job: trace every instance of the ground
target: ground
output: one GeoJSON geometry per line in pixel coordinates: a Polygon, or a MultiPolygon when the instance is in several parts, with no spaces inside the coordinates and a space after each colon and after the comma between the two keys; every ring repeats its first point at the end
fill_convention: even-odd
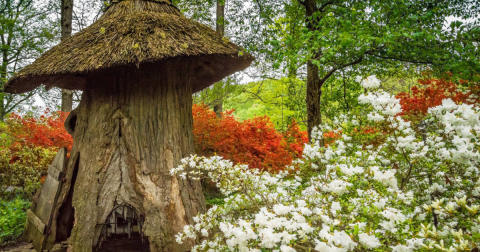
{"type": "MultiPolygon", "coordinates": [[[[34,249],[32,244],[31,243],[21,242],[11,246],[9,246],[4,248],[0,248],[0,252],[8,251],[11,252],[36,252],[34,249]]],[[[52,252],[66,252],[66,248],[62,248],[62,245],[57,243],[51,251],[52,252]]]]}

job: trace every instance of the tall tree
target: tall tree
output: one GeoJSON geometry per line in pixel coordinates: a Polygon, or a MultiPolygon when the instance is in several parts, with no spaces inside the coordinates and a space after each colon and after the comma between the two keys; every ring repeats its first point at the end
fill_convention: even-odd
{"type": "MultiPolygon", "coordinates": [[[[225,0],[217,0],[216,5],[216,32],[220,34],[223,37],[225,34],[225,0]]],[[[223,110],[223,97],[219,97],[214,107],[214,110],[217,115],[217,116],[221,117],[221,113],[223,110]]]]}
{"type": "Polygon", "coordinates": [[[240,44],[257,56],[257,61],[271,62],[273,67],[288,70],[288,61],[306,65],[306,76],[307,90],[308,129],[310,133],[315,125],[321,124],[321,89],[323,85],[342,70],[351,75],[383,74],[387,69],[407,63],[411,66],[427,65],[437,72],[450,72],[458,75],[465,79],[475,79],[480,68],[478,43],[480,35],[479,22],[480,7],[476,0],[395,0],[387,3],[381,0],[274,0],[270,1],[252,0],[248,1],[232,0],[233,11],[227,14],[232,25],[231,40],[240,44]],[[277,20],[289,18],[292,24],[301,26],[300,34],[284,33],[285,25],[277,20]],[[457,21],[449,22],[454,17],[457,21]],[[444,25],[450,23],[449,28],[444,25]]]}
{"type": "Polygon", "coordinates": [[[224,36],[225,32],[225,0],[217,0],[216,5],[216,31],[223,36],[224,36]]]}
{"type": "MultiPolygon", "coordinates": [[[[230,34],[225,29],[228,20],[225,13],[229,11],[226,7],[226,0],[173,0],[172,2],[188,17],[217,29],[215,30],[224,37],[224,41],[227,42],[230,34]],[[212,15],[212,10],[215,10],[215,15],[212,15]]],[[[210,87],[194,94],[194,103],[203,103],[213,108],[219,117],[223,109],[223,105],[224,99],[228,97],[233,92],[238,88],[236,76],[233,76],[216,83],[210,87]]]]}
{"type": "MultiPolygon", "coordinates": [[[[69,38],[71,36],[72,32],[73,6],[73,0],[61,0],[61,39],[62,41],[69,38]]],[[[61,112],[70,112],[73,107],[73,91],[66,89],[62,89],[61,112]]]]}
{"type": "Polygon", "coordinates": [[[386,68],[376,66],[381,65],[386,66],[403,62],[414,64],[427,64],[439,71],[449,71],[460,74],[468,78],[473,77],[472,71],[479,70],[478,58],[479,52],[471,37],[474,33],[478,34],[478,23],[466,24],[455,22],[448,31],[444,26],[449,16],[455,16],[461,19],[466,19],[479,16],[479,8],[471,1],[437,1],[397,0],[387,4],[382,1],[350,1],[336,0],[330,1],[308,0],[303,1],[297,0],[305,10],[305,22],[306,32],[301,40],[290,42],[296,50],[285,53],[296,58],[299,51],[303,51],[306,55],[304,59],[307,63],[307,91],[308,129],[310,133],[315,125],[322,124],[322,117],[320,111],[322,86],[340,70],[349,69],[350,73],[354,72],[364,75],[375,72],[382,74],[386,68]]]}
{"type": "Polygon", "coordinates": [[[49,1],[21,0],[9,0],[7,1],[0,1],[0,56],[1,63],[0,68],[0,120],[4,119],[6,115],[16,109],[22,108],[21,104],[34,104],[34,95],[42,89],[39,89],[20,95],[7,94],[3,92],[5,81],[26,64],[40,55],[46,48],[50,47],[54,40],[56,31],[55,26],[55,21],[52,17],[53,3],[49,1]]]}

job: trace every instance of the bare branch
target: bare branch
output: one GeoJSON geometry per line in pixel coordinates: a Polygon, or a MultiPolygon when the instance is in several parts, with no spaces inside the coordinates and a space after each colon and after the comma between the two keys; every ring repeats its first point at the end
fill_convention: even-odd
{"type": "Polygon", "coordinates": [[[7,114],[11,112],[19,105],[23,102],[29,99],[34,96],[35,92],[36,91],[33,91],[29,92],[27,96],[26,96],[22,99],[21,99],[8,108],[6,107],[8,106],[5,106],[5,110],[4,114],[7,114]]]}

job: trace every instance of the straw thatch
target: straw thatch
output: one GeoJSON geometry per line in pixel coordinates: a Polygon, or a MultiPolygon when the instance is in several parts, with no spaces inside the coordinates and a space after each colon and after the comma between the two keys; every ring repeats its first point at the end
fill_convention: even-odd
{"type": "Polygon", "coordinates": [[[210,28],[197,22],[185,18],[169,0],[114,0],[111,5],[97,22],[54,47],[10,79],[5,88],[6,92],[21,93],[32,90],[43,83],[49,88],[54,86],[63,88],[84,90],[88,88],[87,77],[91,74],[122,66],[135,65],[139,68],[141,64],[155,62],[180,57],[195,63],[196,69],[192,76],[193,90],[198,91],[223,78],[237,71],[245,69],[251,64],[253,57],[238,46],[223,38],[210,28]]]}

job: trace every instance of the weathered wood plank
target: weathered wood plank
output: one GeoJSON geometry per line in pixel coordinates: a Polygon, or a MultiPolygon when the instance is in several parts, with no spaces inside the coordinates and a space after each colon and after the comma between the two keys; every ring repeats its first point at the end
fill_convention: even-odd
{"type": "Polygon", "coordinates": [[[53,162],[48,169],[48,175],[40,191],[36,204],[32,204],[32,208],[29,210],[28,219],[24,233],[24,238],[28,241],[32,241],[35,250],[42,251],[45,249],[50,249],[54,244],[46,244],[47,238],[49,236],[50,232],[54,209],[62,184],[61,180],[64,168],[66,164],[66,158],[67,152],[66,148],[61,148],[55,157],[53,162]]]}
{"type": "Polygon", "coordinates": [[[62,178],[62,172],[55,167],[56,166],[50,165],[48,171],[48,175],[49,175],[54,179],[58,181],[62,178]]]}
{"type": "Polygon", "coordinates": [[[32,211],[33,210],[28,209],[27,212],[27,220],[31,222],[40,232],[40,233],[44,234],[45,232],[46,224],[35,215],[32,211]]]}
{"type": "Polygon", "coordinates": [[[50,173],[45,180],[44,184],[43,184],[41,193],[40,198],[34,211],[35,213],[44,223],[48,223],[50,218],[53,205],[57,191],[61,185],[59,181],[51,176],[50,177],[50,173]]]}

